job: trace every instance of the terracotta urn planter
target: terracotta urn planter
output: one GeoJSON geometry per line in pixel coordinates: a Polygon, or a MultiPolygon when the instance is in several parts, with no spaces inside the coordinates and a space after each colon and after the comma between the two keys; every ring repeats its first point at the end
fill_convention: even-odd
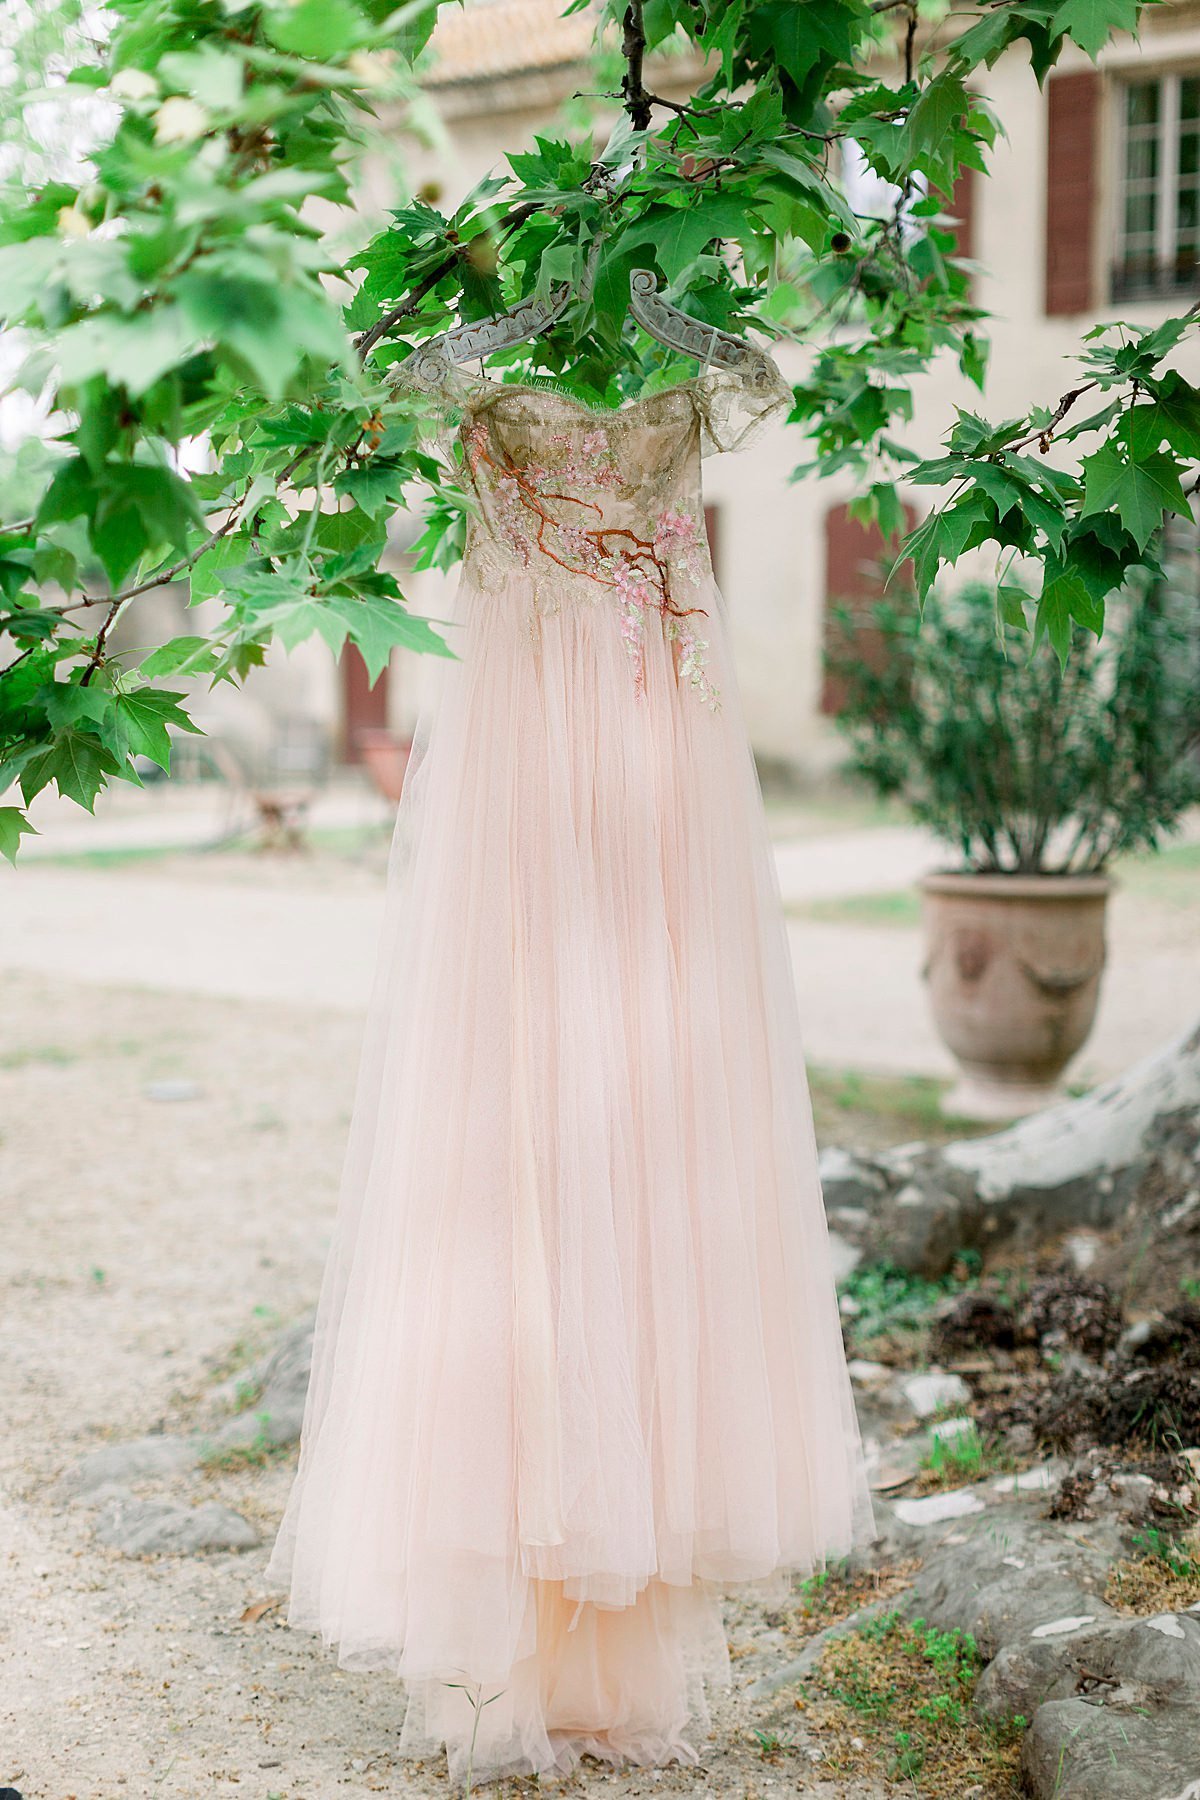
{"type": "Polygon", "coordinates": [[[358,733],[356,740],[363,763],[377,792],[389,802],[399,802],[412,745],[411,740],[384,728],[365,728],[358,733]]]}
{"type": "Polygon", "coordinates": [[[943,1100],[945,1111],[984,1121],[1016,1118],[1061,1098],[1058,1082],[1069,1061],[1085,1043],[1094,1021],[1106,955],[1105,918],[1111,883],[1108,877],[946,873],[927,876],[921,884],[926,943],[925,972],[936,1026],[962,1069],[961,1081],[943,1100]]]}

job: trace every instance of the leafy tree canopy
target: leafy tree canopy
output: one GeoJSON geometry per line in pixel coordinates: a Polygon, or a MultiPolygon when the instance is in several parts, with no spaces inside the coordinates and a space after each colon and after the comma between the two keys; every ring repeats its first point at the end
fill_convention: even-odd
{"type": "Polygon", "coordinates": [[[389,384],[389,371],[424,337],[568,280],[579,297],[551,332],[508,358],[521,375],[548,373],[604,405],[692,371],[634,328],[628,312],[630,269],[650,265],[688,311],[718,326],[804,341],[808,356],[792,415],[809,472],[852,471],[859,513],[893,534],[903,522],[896,480],[929,485],[935,506],[906,543],[923,593],[945,566],[980,544],[1045,571],[1033,627],[1065,656],[1076,627],[1100,633],[1106,597],[1153,557],[1164,516],[1184,510],[1200,448],[1200,394],[1168,363],[1196,311],[1149,330],[1110,325],[1090,334],[1074,389],[1026,417],[996,424],[962,411],[939,459],[922,461],[904,444],[915,376],[944,355],[981,387],[988,351],[947,207],[960,168],[984,170],[999,125],[976,92],[980,70],[1020,44],[1039,83],[1070,42],[1094,58],[1114,32],[1137,28],[1136,0],[997,0],[950,11],[915,0],[608,0],[601,10],[597,65],[620,109],[616,129],[555,131],[516,155],[449,214],[414,196],[342,261],[313,217],[352,223],[354,165],[379,132],[402,133],[420,120],[419,65],[439,8],[426,0],[109,0],[98,26],[84,0],[22,0],[11,35],[17,72],[0,125],[0,320],[24,349],[20,381],[51,419],[48,450],[21,469],[22,518],[0,500],[0,783],[24,804],[0,805],[0,853],[15,855],[32,798],[50,783],[88,809],[109,779],[136,779],[135,756],[168,765],[171,730],[193,729],[179,680],[241,681],[276,640],[286,649],[317,632],[334,652],[353,641],[375,675],[395,648],[449,655],[434,622],[415,615],[380,560],[390,515],[405,504],[425,507],[424,561],[452,561],[460,545],[461,498],[425,440],[416,402],[389,384]],[[215,627],[118,653],[112,630],[145,592],[171,578],[220,605],[215,627]],[[882,218],[856,216],[840,176],[846,139],[894,195],[882,218]],[[45,151],[45,115],[83,100],[91,138],[86,157],[45,151]],[[687,102],[657,96],[646,83],[673,53],[697,73],[687,102]]]}

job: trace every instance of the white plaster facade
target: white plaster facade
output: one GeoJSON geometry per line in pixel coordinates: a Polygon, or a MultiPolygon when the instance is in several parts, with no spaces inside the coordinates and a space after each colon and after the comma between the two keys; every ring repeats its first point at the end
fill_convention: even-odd
{"type": "MultiPolygon", "coordinates": [[[[1127,38],[1102,54],[1101,152],[1095,173],[1094,308],[1079,316],[1047,317],[1044,304],[1048,110],[1022,49],[1007,56],[977,82],[1004,126],[987,179],[974,183],[972,230],[979,302],[993,315],[991,363],[982,397],[944,359],[918,385],[910,441],[919,451],[934,452],[959,403],[996,420],[1057,399],[1078,378],[1071,361],[1089,325],[1109,317],[1147,324],[1189,305],[1189,300],[1105,301],[1120,176],[1119,80],[1131,72],[1200,68],[1200,7],[1167,5],[1147,11],[1140,45],[1127,38]]],[[[837,734],[820,709],[823,622],[826,598],[824,519],[828,508],[845,502],[853,491],[836,480],[787,484],[790,469],[807,455],[796,427],[771,429],[743,453],[714,457],[706,465],[707,499],[719,509],[718,579],[730,606],[743,703],[755,749],[763,759],[805,776],[825,771],[839,754],[837,734]]],[[[557,67],[430,84],[446,135],[444,145],[404,156],[415,187],[433,180],[442,206],[451,206],[505,155],[552,125],[560,102],[588,83],[586,68],[569,61],[557,67]]],[[[341,687],[325,650],[312,643],[251,678],[244,700],[225,699],[225,709],[252,708],[263,727],[277,706],[313,708],[335,725],[341,687]]],[[[398,654],[390,675],[389,719],[402,730],[413,720],[427,676],[421,660],[398,654]]],[[[404,582],[415,610],[436,615],[441,609],[444,577],[424,573],[404,582]]],[[[363,211],[372,214],[399,202],[379,166],[367,178],[363,211]]],[[[1200,380],[1200,343],[1192,343],[1178,359],[1193,380],[1200,380]]],[[[806,353],[790,347],[778,354],[786,373],[800,375],[806,353]]],[[[1062,71],[1091,67],[1080,53],[1067,52],[1062,71]]],[[[921,507],[929,503],[926,489],[910,496],[921,507]]],[[[470,5],[457,30],[470,32],[470,5]]],[[[667,92],[687,91],[673,81],[667,92]]]]}

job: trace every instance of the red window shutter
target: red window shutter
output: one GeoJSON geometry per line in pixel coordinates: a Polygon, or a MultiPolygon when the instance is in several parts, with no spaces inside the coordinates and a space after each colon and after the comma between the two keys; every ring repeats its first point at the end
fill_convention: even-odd
{"type": "Polygon", "coordinates": [[[1048,121],[1046,179],[1045,305],[1047,316],[1084,313],[1094,304],[1093,265],[1097,202],[1097,147],[1102,79],[1095,70],[1052,75],[1047,88],[1048,121]]]}
{"type": "MultiPolygon", "coordinates": [[[[854,637],[854,655],[871,667],[879,667],[888,650],[883,634],[866,622],[874,606],[883,596],[885,575],[896,546],[886,544],[877,525],[865,526],[851,517],[845,505],[830,507],[825,517],[825,611],[823,637],[825,667],[820,704],[820,711],[831,716],[841,711],[846,699],[846,678],[830,669],[830,662],[844,659],[848,646],[836,609],[847,611],[858,624],[854,637]]],[[[911,529],[916,517],[912,508],[905,506],[906,531],[911,529]]],[[[903,571],[899,571],[895,582],[902,582],[903,571]]]]}
{"type": "Polygon", "coordinates": [[[365,729],[386,729],[388,717],[388,668],[383,669],[372,687],[366,664],[356,646],[348,642],[343,649],[340,660],[342,695],[342,721],[341,744],[342,760],[347,763],[356,763],[362,760],[360,733],[365,729]]]}
{"type": "Polygon", "coordinates": [[[975,203],[978,177],[977,171],[966,164],[958,169],[948,210],[957,222],[955,229],[955,253],[959,258],[968,259],[975,257],[975,203]]]}

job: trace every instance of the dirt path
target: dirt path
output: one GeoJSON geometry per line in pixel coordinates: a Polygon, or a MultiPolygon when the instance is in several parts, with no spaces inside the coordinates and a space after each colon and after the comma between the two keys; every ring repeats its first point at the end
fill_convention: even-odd
{"type": "MultiPolygon", "coordinates": [[[[179,993],[360,1013],[369,991],[382,910],[387,834],[376,832],[351,851],[322,849],[301,857],[182,853],[110,867],[30,862],[17,877],[0,870],[0,974],[6,971],[79,983],[113,983],[179,993]]],[[[816,1064],[888,1074],[951,1077],[955,1066],[934,1028],[922,977],[923,937],[907,912],[897,918],[837,916],[837,898],[871,896],[890,877],[903,900],[912,865],[929,856],[920,833],[880,831],[784,844],[777,850],[785,892],[796,911],[787,924],[808,1056],[816,1064]],[[814,902],[835,907],[827,918],[802,911],[814,902]]],[[[1144,887],[1117,891],[1109,914],[1110,953],[1096,1028],[1069,1078],[1091,1084],[1120,1072],[1181,1031],[1200,1011],[1200,936],[1195,929],[1200,873],[1167,897],[1144,887]]]]}
{"type": "MultiPolygon", "coordinates": [[[[393,1757],[402,1711],[401,1690],[386,1678],[341,1673],[317,1640],[283,1627],[274,1612],[244,1624],[244,1611],[269,1595],[260,1574],[290,1480],[292,1462],[135,1483],[138,1493],[226,1501],[262,1530],[261,1546],[239,1554],[126,1558],[93,1542],[90,1512],[67,1495],[62,1477],[105,1440],[207,1428],[222,1412],[221,1383],[314,1302],[333,1205],[357,1057],[358,1020],[342,1011],[129,991],[10,974],[5,980],[0,1063],[0,1184],[7,1219],[0,1256],[0,1775],[30,1800],[191,1800],[236,1786],[246,1800],[446,1794],[439,1767],[416,1768],[393,1757]]],[[[872,1789],[806,1783],[803,1758],[764,1762],[752,1733],[756,1709],[736,1695],[721,1705],[703,1768],[612,1775],[591,1767],[565,1783],[507,1784],[507,1793],[714,1795],[764,1800],[786,1795],[867,1796],[872,1789]]],[[[737,1682],[744,1687],[778,1649],[756,1611],[730,1615],[737,1682]]]]}

